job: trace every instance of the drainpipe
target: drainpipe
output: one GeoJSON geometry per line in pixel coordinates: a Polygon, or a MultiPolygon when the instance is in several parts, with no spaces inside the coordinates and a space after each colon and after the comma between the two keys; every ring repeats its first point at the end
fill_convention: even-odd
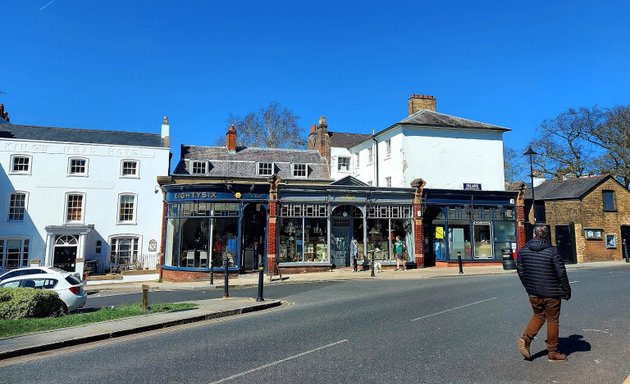
{"type": "Polygon", "coordinates": [[[379,157],[378,154],[378,142],[376,139],[374,133],[372,136],[372,140],[374,141],[375,145],[374,157],[373,161],[374,165],[375,181],[375,186],[378,187],[379,185],[379,176],[378,161],[379,157]]]}

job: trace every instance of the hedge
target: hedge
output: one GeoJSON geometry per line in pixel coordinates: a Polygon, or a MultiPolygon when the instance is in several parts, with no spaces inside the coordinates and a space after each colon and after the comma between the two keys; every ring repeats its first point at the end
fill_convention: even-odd
{"type": "Polygon", "coordinates": [[[63,314],[63,310],[65,305],[56,292],[42,289],[26,288],[0,288],[0,319],[12,319],[59,316],[63,314]]]}

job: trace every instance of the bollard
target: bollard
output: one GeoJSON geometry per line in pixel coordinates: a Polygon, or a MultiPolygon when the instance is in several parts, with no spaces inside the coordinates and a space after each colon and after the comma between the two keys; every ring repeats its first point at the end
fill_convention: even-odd
{"type": "Polygon", "coordinates": [[[142,287],[142,301],[143,309],[146,310],[148,309],[149,303],[148,298],[148,294],[149,286],[145,284],[143,284],[142,287]]]}
{"type": "Polygon", "coordinates": [[[264,301],[263,295],[263,291],[264,271],[264,267],[260,264],[258,268],[259,270],[258,289],[258,296],[256,301],[259,302],[264,301]]]}
{"type": "Polygon", "coordinates": [[[461,255],[461,251],[457,251],[457,255],[459,271],[459,274],[463,274],[463,267],[461,255]]]}
{"type": "Polygon", "coordinates": [[[375,277],[375,273],[374,269],[375,265],[374,260],[375,255],[375,251],[373,250],[369,252],[373,253],[372,254],[371,261],[371,277],[375,277]]]}
{"type": "Polygon", "coordinates": [[[629,263],[630,261],[630,257],[628,247],[628,245],[625,238],[622,241],[622,247],[626,263],[629,263]]]}
{"type": "Polygon", "coordinates": [[[229,258],[227,254],[224,257],[224,289],[223,298],[229,298],[229,270],[228,272],[229,258]]]}

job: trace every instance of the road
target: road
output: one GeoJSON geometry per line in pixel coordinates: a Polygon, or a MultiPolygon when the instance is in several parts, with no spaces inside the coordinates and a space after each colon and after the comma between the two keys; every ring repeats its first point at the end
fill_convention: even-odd
{"type": "MultiPolygon", "coordinates": [[[[283,299],[288,303],[278,309],[178,327],[137,336],[19,359],[0,366],[0,383],[63,382],[116,383],[527,383],[622,383],[630,374],[630,265],[614,268],[582,268],[569,271],[574,293],[572,299],[562,305],[560,350],[570,355],[566,363],[548,363],[544,349],[545,330],[532,343],[533,361],[524,361],[516,348],[516,341],[530,316],[527,298],[516,275],[476,276],[437,279],[348,281],[331,284],[307,284],[284,287],[283,299]]],[[[269,289],[269,295],[280,293],[269,289]]]]}

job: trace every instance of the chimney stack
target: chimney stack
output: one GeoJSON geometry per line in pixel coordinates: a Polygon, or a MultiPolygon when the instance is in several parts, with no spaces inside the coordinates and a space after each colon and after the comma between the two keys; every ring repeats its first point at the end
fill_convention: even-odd
{"type": "Polygon", "coordinates": [[[428,110],[436,112],[436,100],[434,96],[428,95],[424,95],[414,94],[409,97],[408,102],[408,115],[411,115],[421,110],[428,110]]]}
{"type": "Polygon", "coordinates": [[[5,110],[4,104],[0,104],[0,123],[4,122],[9,123],[10,121],[9,114],[5,110]]]}
{"type": "Polygon", "coordinates": [[[163,123],[161,127],[161,131],[162,145],[165,147],[170,147],[170,127],[169,123],[168,116],[165,115],[163,119],[163,123]]]}
{"type": "Polygon", "coordinates": [[[236,152],[236,130],[233,124],[229,127],[228,133],[227,131],[226,136],[226,146],[229,154],[235,154],[236,152]]]}

